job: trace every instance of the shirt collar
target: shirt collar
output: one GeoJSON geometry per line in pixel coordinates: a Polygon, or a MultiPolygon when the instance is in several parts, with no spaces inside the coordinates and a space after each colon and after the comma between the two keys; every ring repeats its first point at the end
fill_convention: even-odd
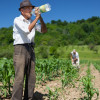
{"type": "Polygon", "coordinates": [[[25,19],[23,15],[20,15],[20,17],[23,21],[27,23],[31,22],[31,19],[27,20],[28,19],[25,19]]]}

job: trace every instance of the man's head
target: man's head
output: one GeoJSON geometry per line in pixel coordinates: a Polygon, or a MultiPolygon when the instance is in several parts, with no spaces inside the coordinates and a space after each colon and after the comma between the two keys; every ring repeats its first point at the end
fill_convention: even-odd
{"type": "Polygon", "coordinates": [[[74,49],[73,48],[73,53],[76,54],[76,50],[74,49]]]}
{"type": "Polygon", "coordinates": [[[27,19],[31,18],[32,15],[31,14],[32,9],[36,6],[34,6],[32,5],[29,0],[23,0],[20,4],[20,6],[19,10],[23,16],[27,19]]]}

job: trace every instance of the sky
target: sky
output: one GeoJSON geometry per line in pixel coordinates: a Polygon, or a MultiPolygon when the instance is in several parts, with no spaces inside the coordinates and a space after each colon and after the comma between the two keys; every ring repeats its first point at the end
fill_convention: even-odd
{"type": "MultiPolygon", "coordinates": [[[[60,19],[62,21],[66,20],[68,22],[74,22],[78,20],[85,19],[85,20],[92,17],[92,16],[96,16],[100,17],[100,0],[30,0],[30,1],[33,5],[37,6],[37,7],[42,5],[48,3],[51,5],[51,11],[41,14],[41,16],[42,16],[45,23],[51,22],[51,20],[56,20],[60,19]]],[[[13,26],[13,24],[14,18],[19,16],[20,15],[20,11],[18,10],[20,6],[20,2],[23,0],[0,0],[0,13],[1,11],[0,18],[0,28],[4,27],[8,27],[13,26]]],[[[32,19],[36,18],[34,17],[36,16],[32,16],[32,19]]]]}

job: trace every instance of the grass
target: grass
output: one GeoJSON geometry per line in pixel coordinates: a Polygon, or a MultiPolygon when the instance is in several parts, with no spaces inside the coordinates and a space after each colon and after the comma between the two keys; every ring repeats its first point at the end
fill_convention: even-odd
{"type": "Polygon", "coordinates": [[[5,58],[3,57],[8,58],[12,58],[13,56],[13,54],[14,48],[12,44],[8,45],[0,46],[0,58],[5,58]]]}
{"type": "MultiPolygon", "coordinates": [[[[79,54],[80,60],[84,60],[95,61],[100,61],[100,45],[97,46],[98,50],[98,53],[97,53],[94,51],[89,49],[88,46],[88,45],[79,46],[77,45],[68,45],[70,46],[66,46],[62,47],[64,46],[60,47],[57,47],[57,53],[59,54],[59,58],[63,58],[66,59],[70,58],[70,53],[73,49],[77,49],[76,50],[79,54]]],[[[8,58],[13,56],[13,51],[14,47],[13,49],[13,44],[12,44],[8,46],[0,46],[0,58],[3,57],[7,57],[8,58]]],[[[35,48],[36,57],[42,58],[41,52],[39,53],[37,52],[41,49],[38,47],[35,48]]],[[[49,54],[49,47],[48,45],[46,49],[48,54],[49,54]]],[[[52,55],[47,56],[49,57],[52,55]]],[[[44,46],[43,47],[44,49],[44,46]]]]}
{"type": "Polygon", "coordinates": [[[100,45],[96,47],[98,47],[98,53],[97,53],[94,51],[89,49],[87,45],[81,46],[79,46],[75,45],[77,46],[73,45],[75,46],[69,45],[71,46],[66,47],[68,46],[64,47],[64,53],[65,51],[67,56],[74,48],[79,54],[80,60],[87,60],[91,61],[91,60],[95,61],[100,60],[100,45]]]}

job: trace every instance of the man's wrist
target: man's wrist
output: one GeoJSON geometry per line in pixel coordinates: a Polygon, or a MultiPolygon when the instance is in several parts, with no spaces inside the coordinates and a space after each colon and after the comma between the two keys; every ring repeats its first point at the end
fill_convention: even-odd
{"type": "Polygon", "coordinates": [[[38,21],[39,17],[37,15],[35,19],[37,19],[38,21]]]}

